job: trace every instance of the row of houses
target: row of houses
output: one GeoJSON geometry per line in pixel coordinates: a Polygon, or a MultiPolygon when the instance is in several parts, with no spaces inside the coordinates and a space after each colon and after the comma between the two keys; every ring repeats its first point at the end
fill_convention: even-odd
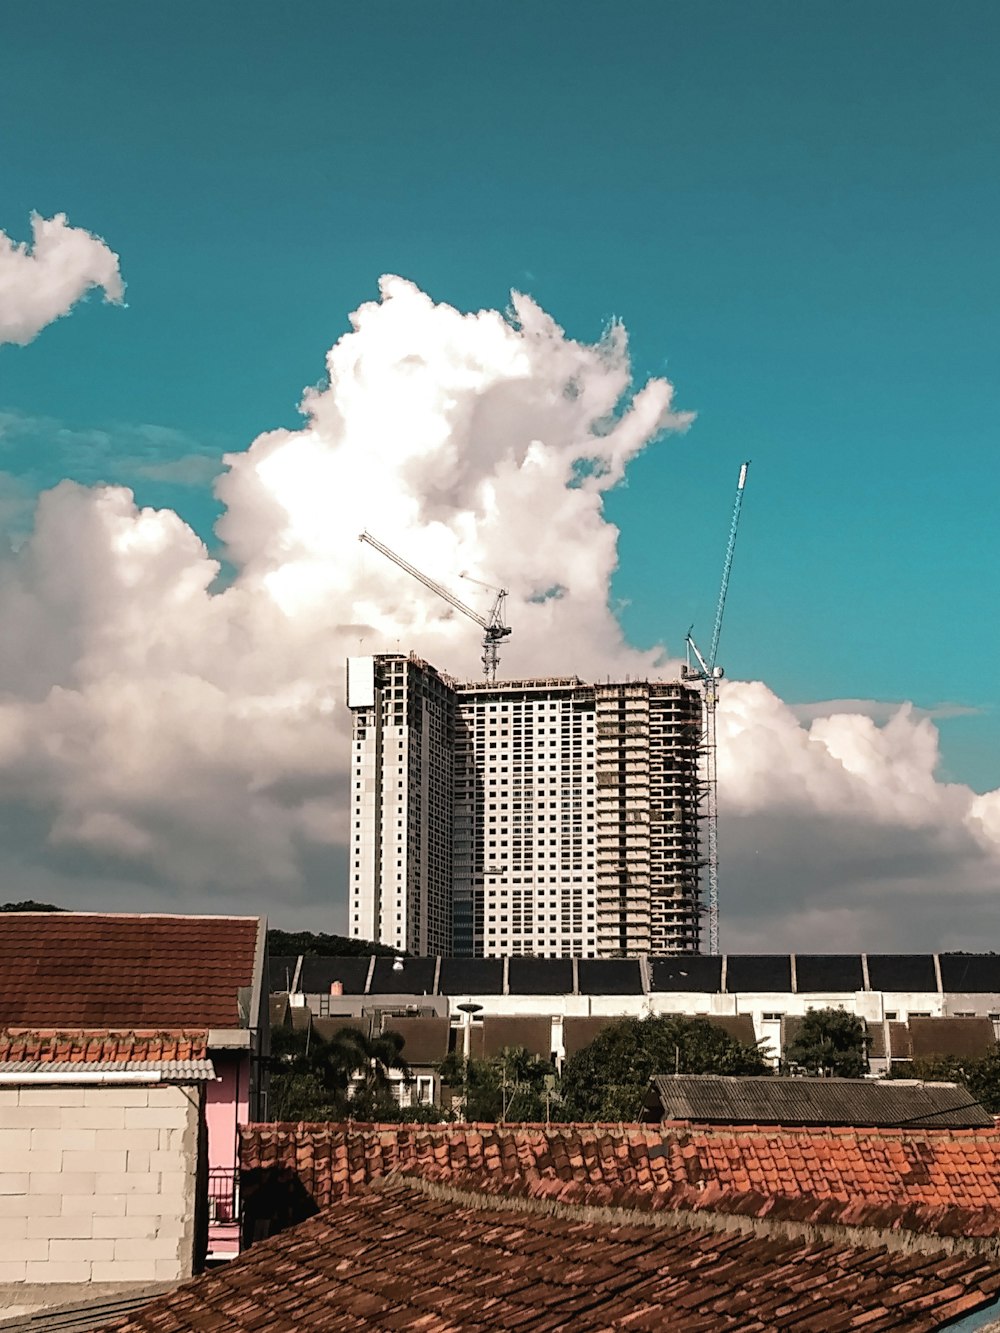
{"type": "Polygon", "coordinates": [[[757,1043],[776,1065],[811,1010],[834,1007],[856,1015],[867,1029],[870,1074],[880,1078],[907,1061],[944,1058],[980,1059],[994,1049],[1000,1033],[1000,958],[993,955],[811,955],[688,957],[603,960],[532,958],[279,957],[270,960],[275,1023],[316,1024],[321,1035],[343,1022],[358,1025],[370,1036],[391,1027],[405,1036],[404,1053],[416,1077],[412,1084],[396,1081],[401,1101],[440,1101],[444,1094],[436,1070],[449,1053],[489,1059],[506,1048],[521,1047],[559,1067],[617,1018],[668,1015],[702,1017],[745,1044],[757,1043]]]}
{"type": "MultiPolygon", "coordinates": [[[[806,969],[793,963],[789,992],[730,990],[746,967],[734,960],[617,960],[596,970],[572,960],[267,959],[266,922],[257,918],[4,912],[0,927],[0,1328],[163,1330],[402,1327],[422,1319],[434,1327],[532,1326],[541,1278],[532,1259],[545,1253],[555,1287],[563,1250],[597,1202],[605,1219],[580,1241],[579,1270],[594,1287],[585,1301],[574,1278],[561,1293],[563,1327],[732,1327],[702,1304],[694,1269],[716,1258],[726,1274],[726,1244],[708,1239],[741,1227],[742,1263],[770,1271],[772,1296],[759,1291],[760,1321],[738,1326],[768,1328],[774,1290],[804,1321],[780,1326],[844,1328],[808,1305],[823,1266],[802,1239],[805,1212],[814,1237],[839,1235],[846,1257],[892,1245],[900,1229],[923,1265],[919,1304],[890,1300],[903,1260],[881,1258],[882,1286],[851,1289],[845,1257],[843,1320],[866,1314],[865,1327],[940,1328],[929,1319],[991,1310],[1000,1286],[1000,1140],[990,1118],[961,1089],[854,1081],[657,1079],[643,1126],[271,1126],[267,1115],[271,1020],[331,1032],[345,1023],[402,1032],[418,1098],[436,1097],[436,1068],[448,1050],[487,1056],[514,1044],[561,1061],[620,1013],[701,1012],[746,1041],[762,1036],[754,1010],[726,1009],[735,996],[780,1005],[787,1034],[800,1006],[846,1000],[847,992],[799,989],[806,969]],[[653,1287],[602,1287],[608,1246],[636,1213],[647,1217],[659,1275],[653,1287]],[[484,1237],[440,1284],[425,1256],[458,1235],[484,1237]],[[481,1310],[484,1273],[509,1269],[523,1261],[520,1285],[481,1310]],[[662,981],[707,968],[718,969],[719,990],[663,989],[662,981]],[[849,1213],[859,1197],[873,1198],[886,1195],[880,1228],[849,1213]],[[528,1214],[545,1234],[517,1260],[528,1214]],[[965,1259],[963,1286],[949,1278],[956,1245],[965,1259]],[[779,1240],[789,1264],[772,1263],[779,1240]]],[[[971,987],[989,975],[972,959],[963,974],[984,1013],[958,1014],[958,991],[878,993],[887,1052],[924,1050],[935,1032],[977,1051],[993,1048],[992,992],[971,987]],[[885,1012],[886,1002],[907,997],[917,1002],[885,1012]]],[[[736,1310],[748,1285],[721,1278],[714,1299],[736,1310]]],[[[933,964],[939,984],[951,972],[944,955],[933,964]]]]}

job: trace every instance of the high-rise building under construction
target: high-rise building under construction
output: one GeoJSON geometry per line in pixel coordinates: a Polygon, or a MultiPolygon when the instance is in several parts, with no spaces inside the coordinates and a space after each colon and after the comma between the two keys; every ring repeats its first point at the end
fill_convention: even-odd
{"type": "Polygon", "coordinates": [[[348,659],[348,703],[353,715],[349,934],[422,954],[578,956],[591,957],[699,952],[701,940],[699,827],[701,702],[698,690],[681,682],[630,681],[595,685],[566,677],[459,683],[412,655],[389,654],[348,659]]]}

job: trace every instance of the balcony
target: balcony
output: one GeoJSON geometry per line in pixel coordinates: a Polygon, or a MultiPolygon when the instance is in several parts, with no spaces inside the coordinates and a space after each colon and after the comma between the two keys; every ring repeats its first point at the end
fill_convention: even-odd
{"type": "Polygon", "coordinates": [[[240,1248],[240,1221],[238,1168],[211,1168],[208,1173],[208,1244],[207,1259],[212,1260],[228,1260],[237,1256],[240,1248]]]}

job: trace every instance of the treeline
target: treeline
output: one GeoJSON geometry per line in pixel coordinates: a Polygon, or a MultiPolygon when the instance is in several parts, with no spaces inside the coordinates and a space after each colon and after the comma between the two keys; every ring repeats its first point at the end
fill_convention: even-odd
{"type": "Polygon", "coordinates": [[[382,944],[331,934],[306,931],[289,932],[271,928],[268,932],[268,948],[271,957],[300,955],[330,957],[345,956],[395,956],[406,953],[382,944]]]}

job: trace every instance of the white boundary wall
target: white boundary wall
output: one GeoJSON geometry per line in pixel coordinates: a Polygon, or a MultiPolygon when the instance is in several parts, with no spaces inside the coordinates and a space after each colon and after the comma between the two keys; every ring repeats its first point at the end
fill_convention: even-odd
{"type": "Polygon", "coordinates": [[[33,1086],[0,1087],[0,1283],[47,1283],[168,1281],[192,1275],[201,1088],[193,1085],[117,1086],[33,1086]]]}

